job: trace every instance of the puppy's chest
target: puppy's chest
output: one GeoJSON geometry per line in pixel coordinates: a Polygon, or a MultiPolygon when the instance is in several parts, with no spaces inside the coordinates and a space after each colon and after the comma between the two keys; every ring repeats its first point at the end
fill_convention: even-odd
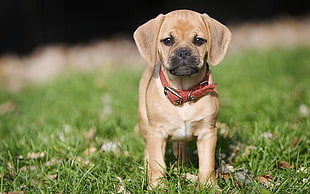
{"type": "Polygon", "coordinates": [[[171,126],[167,127],[168,129],[167,134],[168,132],[169,139],[175,141],[186,141],[190,140],[194,138],[197,132],[197,130],[200,130],[203,121],[203,117],[200,115],[198,115],[193,112],[185,107],[185,108],[180,111],[179,112],[179,113],[171,124],[171,126]]]}
{"type": "Polygon", "coordinates": [[[176,128],[171,131],[170,132],[169,139],[175,141],[187,141],[193,139],[194,136],[193,123],[188,121],[183,122],[185,123],[180,123],[181,125],[176,127],[176,128]]]}

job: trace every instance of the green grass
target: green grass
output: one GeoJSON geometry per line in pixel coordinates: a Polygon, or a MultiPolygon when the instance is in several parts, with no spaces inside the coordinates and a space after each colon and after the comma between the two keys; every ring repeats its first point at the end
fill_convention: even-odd
{"type": "MultiPolygon", "coordinates": [[[[143,167],[143,141],[134,129],[137,123],[137,91],[141,70],[125,69],[109,69],[85,74],[79,73],[71,73],[60,76],[53,81],[40,85],[30,85],[17,92],[9,92],[5,88],[0,89],[0,192],[19,191],[39,193],[116,193],[123,188],[130,193],[148,193],[145,171],[143,167]],[[101,152],[101,145],[111,142],[119,148],[113,152],[101,152]],[[83,152],[90,147],[97,150],[88,156],[83,152]],[[29,153],[40,153],[45,155],[29,157],[29,153]],[[86,132],[95,131],[96,134],[87,136],[86,132]]],[[[233,166],[234,170],[220,175],[218,183],[224,193],[308,193],[310,189],[309,181],[310,155],[310,115],[301,115],[299,109],[302,104],[310,108],[310,48],[299,48],[297,49],[274,49],[266,51],[248,51],[238,55],[228,56],[221,65],[212,68],[221,98],[221,108],[218,122],[225,124],[229,132],[224,135],[220,133],[217,149],[219,153],[218,161],[233,166]],[[265,183],[261,180],[268,175],[270,182],[265,183]]],[[[205,193],[206,188],[197,189],[197,184],[186,180],[182,175],[186,173],[197,174],[196,154],[190,154],[191,162],[188,168],[179,168],[175,171],[172,156],[167,162],[169,167],[167,171],[168,177],[165,188],[150,192],[185,193],[205,193]]]]}

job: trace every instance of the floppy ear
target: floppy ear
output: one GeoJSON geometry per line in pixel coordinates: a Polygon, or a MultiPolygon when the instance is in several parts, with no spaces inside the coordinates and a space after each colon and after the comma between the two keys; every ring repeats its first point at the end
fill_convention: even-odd
{"type": "Polygon", "coordinates": [[[142,57],[148,64],[153,65],[157,64],[158,63],[157,50],[157,37],[162,23],[164,19],[164,15],[160,14],[155,18],[138,27],[136,31],[134,33],[134,39],[138,48],[139,52],[142,57]]]}
{"type": "Polygon", "coordinates": [[[208,29],[209,34],[209,38],[208,42],[209,42],[208,56],[208,60],[212,65],[216,65],[220,63],[223,59],[226,53],[229,44],[231,39],[231,33],[228,28],[219,22],[212,18],[206,14],[202,14],[202,17],[208,29]]]}

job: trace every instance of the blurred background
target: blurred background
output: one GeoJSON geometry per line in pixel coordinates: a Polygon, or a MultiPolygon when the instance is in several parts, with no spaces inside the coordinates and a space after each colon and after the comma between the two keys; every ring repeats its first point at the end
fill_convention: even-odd
{"type": "Polygon", "coordinates": [[[10,88],[16,89],[28,81],[43,81],[57,74],[67,67],[85,70],[104,65],[120,65],[125,63],[129,65],[141,65],[141,60],[132,39],[132,34],[137,27],[160,13],[166,13],[172,10],[185,8],[207,13],[214,18],[229,26],[233,34],[233,40],[230,47],[230,54],[245,49],[267,48],[274,46],[281,46],[310,45],[310,22],[309,7],[306,0],[285,1],[281,0],[240,0],[236,1],[226,0],[174,0],[170,1],[162,0],[101,1],[97,0],[90,1],[70,0],[0,0],[0,82],[10,88]]]}

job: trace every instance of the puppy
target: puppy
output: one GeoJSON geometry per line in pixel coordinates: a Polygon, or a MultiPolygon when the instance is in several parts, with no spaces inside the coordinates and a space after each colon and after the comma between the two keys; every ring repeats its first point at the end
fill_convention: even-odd
{"type": "Polygon", "coordinates": [[[141,78],[139,86],[139,124],[140,132],[145,141],[145,159],[148,165],[148,169],[149,181],[151,188],[156,187],[159,183],[160,179],[165,175],[165,170],[166,166],[164,160],[166,146],[166,142],[170,140],[174,142],[174,154],[183,160],[186,160],[186,142],[196,138],[199,163],[198,181],[203,184],[208,183],[213,183],[216,179],[214,170],[215,166],[215,152],[217,137],[217,130],[215,125],[219,109],[219,104],[218,93],[209,68],[208,63],[215,65],[219,64],[224,57],[229,43],[231,39],[231,33],[227,27],[207,15],[188,10],[177,10],[164,15],[161,14],[142,25],[134,32],[134,38],[140,54],[145,61],[149,64],[146,68],[141,78]]]}

